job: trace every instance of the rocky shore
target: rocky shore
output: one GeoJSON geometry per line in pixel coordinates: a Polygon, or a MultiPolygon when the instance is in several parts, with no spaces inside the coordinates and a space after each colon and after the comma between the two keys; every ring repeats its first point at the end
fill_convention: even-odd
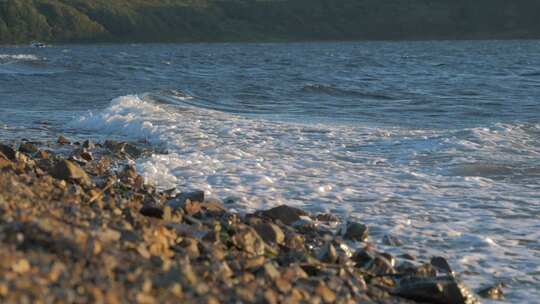
{"type": "MultiPolygon", "coordinates": [[[[480,297],[503,299],[502,286],[495,285],[473,293],[459,280],[444,257],[434,257],[427,261],[419,261],[412,255],[394,256],[377,250],[370,240],[368,227],[360,222],[343,222],[333,214],[310,214],[303,210],[284,205],[250,214],[232,213],[227,206],[227,202],[205,196],[204,192],[175,189],[159,192],[139,175],[129,161],[150,152],[129,143],[112,141],[96,144],[89,141],[73,143],[61,136],[56,143],[47,145],[27,142],[0,145],[0,302],[5,303],[362,303],[478,303],[480,297]]],[[[388,237],[387,243],[398,245],[399,240],[388,237]]]]}

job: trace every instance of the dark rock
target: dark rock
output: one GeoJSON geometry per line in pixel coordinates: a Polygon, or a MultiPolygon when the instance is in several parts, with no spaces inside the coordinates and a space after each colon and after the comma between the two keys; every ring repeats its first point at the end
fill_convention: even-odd
{"type": "Polygon", "coordinates": [[[318,256],[318,258],[321,262],[333,264],[334,263],[338,260],[338,256],[337,252],[335,248],[332,244],[331,242],[327,242],[320,250],[318,256]]]}
{"type": "Polygon", "coordinates": [[[499,283],[495,285],[482,288],[476,292],[481,296],[481,297],[493,300],[504,300],[504,295],[503,288],[506,287],[504,283],[499,283]]]}
{"type": "Polygon", "coordinates": [[[150,217],[161,219],[163,218],[164,211],[162,209],[152,206],[144,206],[140,209],[140,213],[145,216],[150,217]]]}
{"type": "Polygon", "coordinates": [[[1,153],[8,158],[8,160],[14,161],[15,159],[16,161],[16,151],[11,147],[7,145],[0,144],[0,153],[1,153]]]}
{"type": "Polygon", "coordinates": [[[430,278],[421,278],[411,277],[401,280],[394,293],[399,296],[419,302],[449,304],[472,304],[479,303],[475,296],[460,282],[453,277],[449,276],[444,277],[430,278]]]}
{"type": "Polygon", "coordinates": [[[323,213],[316,215],[315,219],[322,222],[339,222],[339,218],[336,216],[330,213],[326,213],[322,214],[323,213]]]}
{"type": "Polygon", "coordinates": [[[86,149],[91,149],[95,148],[95,146],[91,141],[87,140],[83,142],[82,147],[86,149]]]}
{"type": "Polygon", "coordinates": [[[360,241],[365,241],[368,237],[368,230],[369,232],[368,226],[365,225],[360,223],[354,222],[349,222],[347,225],[346,231],[344,235],[345,240],[346,239],[360,241]]]}
{"type": "Polygon", "coordinates": [[[370,262],[375,258],[376,253],[364,248],[365,249],[358,249],[353,255],[351,259],[356,263],[356,267],[362,267],[366,265],[370,262]]]}
{"type": "Polygon", "coordinates": [[[386,258],[381,255],[376,255],[368,264],[363,267],[362,268],[366,271],[376,275],[380,275],[393,274],[396,272],[393,267],[392,263],[386,258]]]}
{"type": "Polygon", "coordinates": [[[133,158],[139,158],[142,154],[142,150],[141,150],[135,146],[128,143],[126,143],[123,148],[123,151],[127,154],[133,158]]]}
{"type": "Polygon", "coordinates": [[[257,232],[262,238],[265,242],[277,244],[283,244],[285,240],[285,236],[282,230],[277,225],[270,223],[260,223],[262,224],[255,225],[254,228],[257,232]]]}
{"type": "Polygon", "coordinates": [[[441,257],[434,257],[430,260],[430,264],[434,266],[437,270],[446,274],[453,275],[453,272],[449,264],[445,258],[441,257]]]}
{"type": "Polygon", "coordinates": [[[84,151],[80,153],[80,157],[85,160],[88,161],[92,161],[93,159],[92,153],[91,153],[87,151],[84,151]]]}
{"type": "Polygon", "coordinates": [[[68,160],[62,160],[57,163],[52,169],[51,175],[58,179],[75,181],[83,185],[87,185],[91,184],[91,180],[84,170],[80,166],[75,163],[68,160]]]}
{"type": "Polygon", "coordinates": [[[279,220],[286,225],[290,225],[296,221],[300,220],[300,216],[307,215],[307,213],[300,209],[284,205],[280,205],[282,206],[275,207],[271,209],[267,210],[261,212],[262,215],[272,219],[273,220],[279,220]]]}
{"type": "Polygon", "coordinates": [[[58,138],[57,143],[61,144],[62,145],[70,144],[70,141],[62,135],[61,134],[58,138]]]}
{"type": "Polygon", "coordinates": [[[39,150],[37,146],[33,144],[28,142],[23,142],[25,143],[21,143],[19,147],[19,151],[25,153],[29,154],[33,154],[37,152],[39,150]]]}

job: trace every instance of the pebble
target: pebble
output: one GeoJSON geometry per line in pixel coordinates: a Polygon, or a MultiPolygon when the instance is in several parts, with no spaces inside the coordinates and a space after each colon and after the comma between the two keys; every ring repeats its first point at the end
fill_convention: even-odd
{"type": "Polygon", "coordinates": [[[276,225],[271,223],[262,223],[254,226],[254,228],[257,232],[262,238],[265,242],[277,244],[283,244],[285,240],[285,236],[283,232],[280,227],[276,225]]]}
{"type": "Polygon", "coordinates": [[[367,240],[368,236],[368,232],[369,230],[367,226],[363,224],[355,222],[348,222],[344,237],[346,239],[358,241],[363,241],[367,240]]]}

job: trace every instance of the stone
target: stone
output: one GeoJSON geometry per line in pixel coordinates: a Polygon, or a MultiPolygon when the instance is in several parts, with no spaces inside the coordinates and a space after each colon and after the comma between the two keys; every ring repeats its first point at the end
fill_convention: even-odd
{"type": "Polygon", "coordinates": [[[87,151],[84,151],[80,153],[80,157],[85,160],[88,161],[92,161],[93,159],[92,153],[87,151]]]}
{"type": "Polygon", "coordinates": [[[477,293],[479,295],[483,298],[494,300],[503,300],[505,299],[503,289],[506,285],[502,283],[499,283],[492,286],[490,286],[484,287],[478,290],[477,293]]]}
{"type": "Polygon", "coordinates": [[[8,158],[7,159],[12,161],[16,160],[16,151],[11,147],[7,145],[1,144],[0,145],[0,153],[1,153],[8,158]]]}
{"type": "Polygon", "coordinates": [[[366,265],[370,262],[375,258],[375,253],[370,250],[363,248],[364,249],[359,249],[353,254],[352,259],[356,264],[356,267],[362,267],[366,265]]]}
{"type": "Polygon", "coordinates": [[[446,277],[426,278],[408,277],[400,281],[398,287],[394,290],[394,294],[414,301],[432,303],[455,304],[475,304],[479,303],[478,299],[460,282],[451,276],[444,276],[446,277]]]}
{"type": "Polygon", "coordinates": [[[183,192],[179,194],[172,199],[167,202],[166,204],[170,206],[170,207],[174,209],[183,208],[187,200],[189,200],[192,202],[196,202],[200,203],[204,202],[205,198],[205,196],[204,191],[198,190],[190,192],[183,192]]]}
{"type": "Polygon", "coordinates": [[[73,162],[68,160],[62,160],[57,163],[52,169],[51,175],[58,179],[69,181],[74,181],[78,182],[82,185],[91,185],[91,180],[84,170],[80,166],[73,162]]]}
{"type": "Polygon", "coordinates": [[[37,146],[33,144],[28,142],[23,142],[25,143],[21,143],[19,147],[19,151],[25,153],[29,154],[33,154],[39,151],[38,147],[37,146]]]}
{"type": "Polygon", "coordinates": [[[315,219],[322,222],[339,222],[339,218],[333,214],[329,213],[323,213],[319,214],[316,215],[315,219]]]}
{"type": "Polygon", "coordinates": [[[83,148],[87,149],[91,149],[95,148],[94,142],[93,144],[90,140],[85,140],[82,145],[83,148]]]}
{"type": "Polygon", "coordinates": [[[346,239],[358,241],[363,241],[367,240],[368,236],[368,230],[369,230],[367,226],[363,224],[355,222],[348,222],[344,236],[345,240],[346,239]]]}
{"type": "Polygon", "coordinates": [[[254,228],[257,232],[262,238],[265,242],[277,244],[283,244],[285,240],[285,236],[283,232],[280,227],[274,224],[270,223],[260,223],[262,224],[255,225],[254,228]]]}
{"type": "Polygon", "coordinates": [[[454,272],[452,270],[449,264],[445,258],[439,256],[437,257],[432,257],[430,261],[430,264],[434,266],[437,270],[446,274],[453,275],[454,272]]]}
{"type": "Polygon", "coordinates": [[[321,297],[325,303],[333,303],[336,299],[336,294],[331,290],[323,283],[320,283],[315,290],[315,293],[321,297]]]}
{"type": "Polygon", "coordinates": [[[57,140],[57,144],[58,143],[62,145],[66,145],[71,143],[67,138],[62,135],[60,135],[57,140]]]}
{"type": "Polygon", "coordinates": [[[127,154],[133,158],[139,158],[142,154],[142,150],[141,150],[135,146],[128,143],[126,143],[123,148],[123,151],[127,154]]]}
{"type": "Polygon", "coordinates": [[[271,263],[267,263],[263,266],[264,272],[267,276],[273,280],[275,280],[281,276],[280,273],[276,267],[271,263]]]}
{"type": "Polygon", "coordinates": [[[149,217],[151,217],[161,219],[163,218],[164,212],[163,210],[157,207],[145,205],[145,206],[142,207],[139,212],[143,215],[149,217]]]}
{"type": "Polygon", "coordinates": [[[286,225],[290,225],[295,222],[299,220],[301,215],[307,215],[307,213],[300,209],[292,207],[285,205],[281,205],[261,212],[262,215],[269,218],[273,220],[279,220],[286,225]]]}
{"type": "Polygon", "coordinates": [[[234,245],[239,249],[251,254],[260,255],[264,254],[265,246],[264,242],[254,229],[248,226],[241,226],[236,232],[232,238],[234,245]]]}
{"type": "Polygon", "coordinates": [[[335,248],[332,244],[331,242],[328,242],[324,245],[323,245],[319,252],[318,257],[318,258],[321,262],[333,264],[334,263],[338,260],[338,256],[337,252],[335,248]]]}

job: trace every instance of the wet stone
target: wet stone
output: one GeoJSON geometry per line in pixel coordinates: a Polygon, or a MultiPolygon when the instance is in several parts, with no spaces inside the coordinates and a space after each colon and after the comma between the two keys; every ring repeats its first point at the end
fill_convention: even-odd
{"type": "Polygon", "coordinates": [[[399,282],[399,286],[395,289],[395,294],[405,298],[420,302],[452,304],[475,304],[479,302],[474,296],[461,282],[457,281],[454,277],[448,276],[449,277],[426,278],[409,277],[399,282]]]}
{"type": "Polygon", "coordinates": [[[478,295],[479,295],[483,298],[494,300],[503,300],[505,299],[503,289],[506,286],[502,283],[499,283],[495,285],[482,288],[477,291],[478,295]]]}
{"type": "Polygon", "coordinates": [[[277,225],[270,223],[260,223],[262,224],[255,225],[254,228],[257,232],[262,238],[265,242],[277,244],[283,244],[285,239],[285,236],[282,230],[277,225]]]}
{"type": "Polygon", "coordinates": [[[152,206],[144,206],[140,209],[140,213],[145,216],[150,217],[161,219],[163,218],[164,212],[162,209],[152,206]]]}
{"type": "Polygon", "coordinates": [[[84,185],[88,185],[91,184],[91,180],[86,173],[80,166],[73,162],[68,160],[62,160],[57,163],[53,168],[51,174],[54,178],[65,180],[71,180],[76,181],[84,185]]]}
{"type": "Polygon", "coordinates": [[[431,266],[432,265],[438,270],[443,273],[453,275],[453,272],[449,264],[445,258],[441,257],[432,257],[430,261],[431,266]]]}
{"type": "Polygon", "coordinates": [[[307,215],[307,213],[300,209],[284,205],[283,205],[267,210],[261,212],[262,215],[269,218],[273,220],[278,220],[287,225],[290,225],[296,221],[300,220],[300,216],[307,215]]]}
{"type": "Polygon", "coordinates": [[[71,143],[67,138],[62,135],[60,135],[57,140],[57,144],[58,143],[62,145],[67,145],[71,143]]]}
{"type": "Polygon", "coordinates": [[[171,208],[175,209],[179,208],[183,208],[187,201],[196,202],[200,203],[204,202],[205,196],[204,191],[198,190],[197,191],[187,192],[183,192],[179,194],[174,198],[168,201],[167,203],[171,208]]]}
{"type": "Polygon", "coordinates": [[[37,152],[39,150],[37,146],[31,143],[27,142],[23,143],[21,143],[19,147],[19,151],[25,153],[29,154],[33,154],[37,152]]]}
{"type": "Polygon", "coordinates": [[[348,222],[344,237],[346,239],[358,241],[365,241],[368,237],[368,227],[365,225],[360,223],[354,222],[348,222]]]}
{"type": "Polygon", "coordinates": [[[16,159],[16,151],[11,147],[7,145],[1,144],[0,145],[0,152],[4,155],[10,160],[12,161],[16,159]]]}

